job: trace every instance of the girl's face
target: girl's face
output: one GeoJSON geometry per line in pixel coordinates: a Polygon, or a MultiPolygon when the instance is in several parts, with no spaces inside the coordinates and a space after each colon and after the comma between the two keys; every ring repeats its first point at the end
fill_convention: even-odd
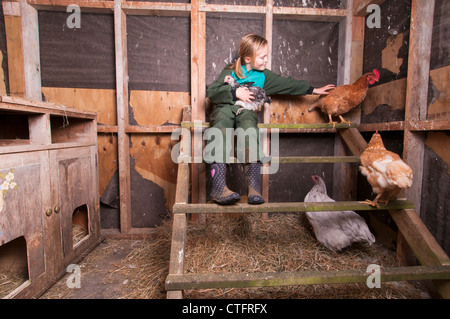
{"type": "Polygon", "coordinates": [[[254,61],[251,61],[251,57],[246,57],[245,59],[247,70],[250,71],[251,69],[255,69],[261,71],[265,69],[268,62],[268,47],[267,45],[262,47],[257,51],[254,61]]]}

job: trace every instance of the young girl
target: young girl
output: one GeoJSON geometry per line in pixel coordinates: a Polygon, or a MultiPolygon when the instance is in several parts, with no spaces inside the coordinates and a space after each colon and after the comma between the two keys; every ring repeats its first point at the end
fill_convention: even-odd
{"type": "Polygon", "coordinates": [[[219,77],[207,90],[207,94],[214,106],[210,118],[211,128],[217,128],[223,131],[224,160],[211,164],[212,187],[211,194],[211,199],[220,205],[233,204],[240,200],[240,195],[228,189],[226,185],[226,165],[229,154],[225,153],[226,144],[232,141],[226,141],[225,129],[230,128],[241,128],[246,132],[251,132],[248,138],[256,141],[256,150],[251,149],[252,142],[245,145],[251,150],[244,150],[246,154],[257,152],[256,161],[250,162],[247,155],[245,168],[248,184],[248,204],[263,204],[265,199],[261,196],[260,175],[261,158],[265,156],[260,149],[258,143],[259,132],[257,127],[258,119],[254,112],[245,109],[236,116],[236,112],[241,107],[234,104],[238,99],[249,103],[253,98],[253,93],[246,88],[241,86],[235,90],[224,81],[225,75],[231,75],[241,84],[250,82],[264,89],[267,95],[282,94],[292,95],[319,94],[326,94],[336,86],[330,84],[320,88],[314,88],[306,81],[292,79],[291,77],[282,77],[265,68],[268,62],[268,44],[267,40],[255,34],[247,34],[241,41],[239,47],[239,57],[235,63],[222,71],[219,77]]]}

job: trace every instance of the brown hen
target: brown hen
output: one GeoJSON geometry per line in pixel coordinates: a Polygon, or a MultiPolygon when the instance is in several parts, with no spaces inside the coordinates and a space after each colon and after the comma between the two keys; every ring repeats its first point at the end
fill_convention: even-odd
{"type": "Polygon", "coordinates": [[[309,109],[309,113],[316,108],[320,108],[322,112],[326,113],[329,118],[329,124],[333,124],[334,129],[336,122],[331,121],[333,116],[338,116],[342,123],[346,123],[351,124],[351,122],[345,120],[342,115],[352,110],[362,103],[366,96],[369,84],[373,84],[379,80],[380,74],[378,70],[374,69],[374,70],[361,76],[357,81],[352,84],[339,86],[334,89],[327,95],[322,95],[309,109]]]}
{"type": "Polygon", "coordinates": [[[372,201],[367,199],[364,203],[379,208],[378,201],[383,201],[387,204],[389,200],[395,197],[401,190],[412,186],[413,172],[410,166],[405,163],[396,153],[386,150],[380,135],[377,130],[373,135],[367,147],[360,157],[361,164],[360,169],[362,175],[366,176],[368,181],[372,187],[373,192],[377,194],[376,198],[372,201]]]}

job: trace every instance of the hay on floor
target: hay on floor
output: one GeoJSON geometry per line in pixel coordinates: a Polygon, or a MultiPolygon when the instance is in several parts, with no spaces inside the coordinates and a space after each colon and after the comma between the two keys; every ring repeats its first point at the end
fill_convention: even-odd
{"type": "MultiPolygon", "coordinates": [[[[191,273],[273,272],[290,271],[356,269],[366,269],[371,264],[377,264],[383,267],[397,266],[394,253],[378,245],[355,244],[339,253],[329,251],[317,241],[304,214],[277,214],[263,221],[260,214],[242,215],[236,218],[220,214],[207,216],[206,224],[189,224],[187,238],[185,272],[191,273]]],[[[390,282],[381,284],[381,288],[369,289],[365,283],[355,284],[344,284],[254,288],[244,289],[209,289],[185,291],[185,298],[361,298],[430,298],[427,293],[407,282],[390,282]]],[[[164,282],[168,272],[171,232],[171,220],[159,227],[157,240],[143,241],[141,247],[132,251],[126,259],[136,265],[136,270],[130,276],[130,293],[123,298],[165,298],[164,282]]]]}

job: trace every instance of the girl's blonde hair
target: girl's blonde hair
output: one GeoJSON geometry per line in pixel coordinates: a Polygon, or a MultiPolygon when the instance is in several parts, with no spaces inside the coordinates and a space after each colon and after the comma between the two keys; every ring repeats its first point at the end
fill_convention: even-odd
{"type": "Polygon", "coordinates": [[[243,64],[246,57],[251,57],[252,61],[254,61],[258,50],[262,47],[268,45],[268,41],[264,38],[256,34],[248,34],[243,37],[240,43],[238,52],[239,56],[235,63],[230,66],[230,68],[234,69],[235,74],[240,78],[244,78],[244,76],[241,69],[243,64]]]}

